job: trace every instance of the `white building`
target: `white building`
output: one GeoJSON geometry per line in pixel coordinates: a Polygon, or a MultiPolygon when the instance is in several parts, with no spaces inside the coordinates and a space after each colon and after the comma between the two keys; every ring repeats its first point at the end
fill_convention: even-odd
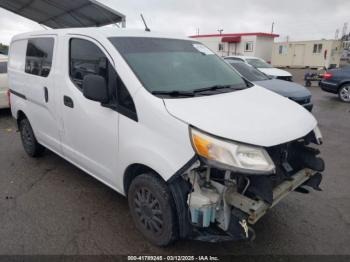
{"type": "Polygon", "coordinates": [[[207,46],[213,51],[217,53],[220,56],[240,55],[247,56],[255,56],[263,59],[267,61],[271,61],[272,50],[273,46],[274,38],[280,35],[265,33],[236,33],[234,34],[223,34],[201,35],[190,36],[191,38],[195,38],[207,46]]]}
{"type": "Polygon", "coordinates": [[[346,63],[347,61],[349,64],[350,60],[350,34],[343,36],[342,39],[342,44],[343,50],[341,58],[342,61],[346,63]]]}
{"type": "Polygon", "coordinates": [[[342,53],[342,44],[340,40],[313,40],[309,41],[304,41],[286,42],[276,43],[273,45],[272,60],[272,64],[277,67],[300,67],[321,68],[325,67],[328,68],[334,66],[339,66],[340,60],[342,53]]]}

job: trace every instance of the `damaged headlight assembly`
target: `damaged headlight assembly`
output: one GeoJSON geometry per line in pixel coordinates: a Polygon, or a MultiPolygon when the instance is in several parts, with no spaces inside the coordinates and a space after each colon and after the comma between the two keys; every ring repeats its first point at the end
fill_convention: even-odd
{"type": "Polygon", "coordinates": [[[218,138],[200,131],[198,129],[190,128],[190,134],[193,147],[196,153],[205,161],[210,165],[219,168],[247,174],[271,174],[275,173],[275,166],[269,155],[264,148],[226,140],[218,138]]]}

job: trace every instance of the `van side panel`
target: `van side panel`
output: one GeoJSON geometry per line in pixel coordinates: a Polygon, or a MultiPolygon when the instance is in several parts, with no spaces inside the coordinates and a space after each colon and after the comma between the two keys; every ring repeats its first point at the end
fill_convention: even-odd
{"type": "MultiPolygon", "coordinates": [[[[71,75],[70,65],[71,55],[74,49],[69,52],[71,43],[77,40],[84,41],[101,52],[109,59],[108,55],[100,44],[92,39],[81,36],[62,36],[60,39],[60,46],[58,62],[58,69],[55,82],[58,83],[56,101],[60,121],[64,127],[62,134],[62,149],[64,157],[68,159],[76,165],[85,170],[108,185],[115,188],[115,178],[118,174],[116,172],[118,141],[118,113],[109,108],[101,106],[101,103],[87,99],[83,94],[82,89],[72,81],[74,74],[71,75]],[[64,102],[65,97],[71,101],[70,105],[64,102]]],[[[79,55],[85,59],[79,57],[78,61],[87,61],[93,57],[86,51],[86,46],[79,44],[79,55]]]]}
{"type": "MultiPolygon", "coordinates": [[[[118,163],[119,173],[123,174],[130,165],[135,164],[142,164],[156,171],[165,181],[169,180],[172,176],[196,155],[191,145],[189,130],[189,125],[173,117],[167,112],[162,99],[153,96],[144,89],[140,89],[134,97],[136,108],[138,115],[139,121],[136,122],[120,114],[119,127],[119,142],[118,163]]],[[[123,176],[117,176],[117,185],[123,185],[123,176]]]]}
{"type": "MultiPolygon", "coordinates": [[[[24,71],[25,65],[25,57],[27,45],[27,40],[18,40],[11,43],[9,52],[8,73],[8,77],[9,89],[21,94],[25,94],[25,75],[24,71]]],[[[17,112],[24,109],[26,105],[25,101],[21,98],[17,96],[12,94],[11,97],[11,106],[13,117],[17,119],[17,112]]],[[[30,112],[27,112],[28,119],[30,117],[30,112]]]]}

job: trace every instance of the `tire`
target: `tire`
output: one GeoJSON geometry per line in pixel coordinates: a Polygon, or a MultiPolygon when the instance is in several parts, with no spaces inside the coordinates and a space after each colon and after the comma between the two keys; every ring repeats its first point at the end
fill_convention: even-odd
{"type": "Polygon", "coordinates": [[[128,201],[131,214],[137,228],[152,244],[159,246],[166,246],[174,242],[177,238],[176,214],[175,207],[169,188],[162,179],[151,173],[147,173],[138,176],[133,180],[128,191],[128,201]]]}
{"type": "Polygon", "coordinates": [[[24,118],[19,121],[19,129],[23,146],[26,153],[31,157],[35,158],[41,156],[45,150],[45,148],[41,145],[40,145],[35,137],[33,130],[28,119],[24,118]]]}
{"type": "Polygon", "coordinates": [[[350,101],[350,84],[346,84],[342,86],[341,87],[338,92],[339,99],[344,102],[345,102],[349,103],[350,101]]]}

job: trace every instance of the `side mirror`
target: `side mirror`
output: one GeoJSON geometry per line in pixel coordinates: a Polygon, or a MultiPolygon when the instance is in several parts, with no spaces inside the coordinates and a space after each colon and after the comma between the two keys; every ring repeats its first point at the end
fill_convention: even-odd
{"type": "Polygon", "coordinates": [[[102,76],[90,74],[85,76],[84,75],[82,87],[83,89],[83,95],[88,99],[99,102],[103,103],[107,103],[109,101],[107,84],[105,80],[102,76]]]}

